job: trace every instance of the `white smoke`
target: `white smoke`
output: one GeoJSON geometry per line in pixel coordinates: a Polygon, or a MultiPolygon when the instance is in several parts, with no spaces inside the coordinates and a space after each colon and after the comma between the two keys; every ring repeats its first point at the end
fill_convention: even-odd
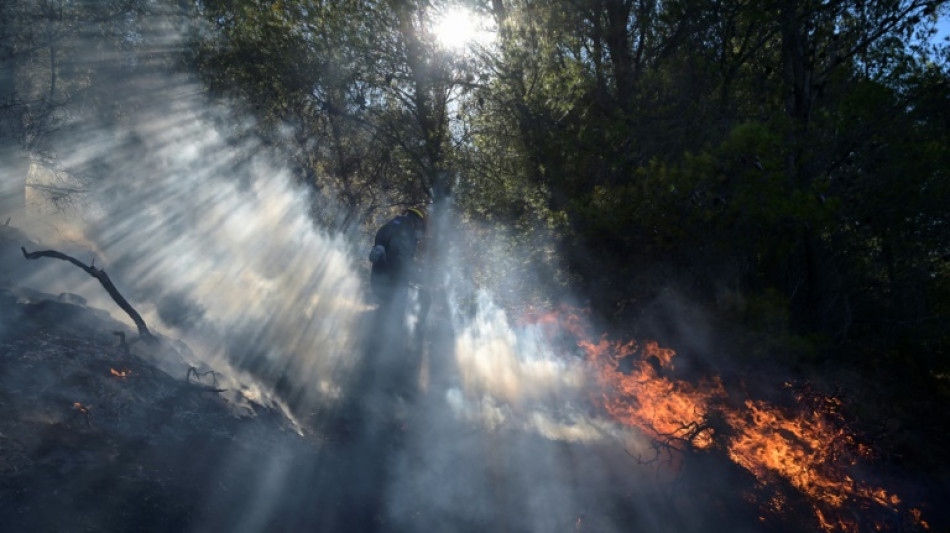
{"type": "MultiPolygon", "coordinates": [[[[330,456],[360,466],[366,457],[376,456],[369,478],[385,498],[383,509],[396,529],[463,530],[509,522],[512,531],[559,531],[577,529],[584,516],[598,516],[597,531],[623,531],[601,493],[628,488],[635,479],[618,480],[611,469],[633,449],[644,447],[643,440],[607,420],[593,408],[591,371],[584,359],[531,324],[519,325],[497,304],[499,287],[480,286],[464,276],[466,257],[451,247],[470,238],[461,226],[449,224],[450,208],[440,212],[445,262],[434,264],[446,298],[425,317],[411,314],[410,329],[365,305],[364,243],[358,234],[332,234],[313,225],[311,195],[245,130],[252,124],[223,128],[234,117],[206,101],[200,86],[185,77],[143,80],[151,99],[120,127],[91,130],[63,150],[65,166],[102,168],[90,194],[93,207],[75,222],[99,262],[154,328],[189,342],[202,363],[229,375],[247,400],[265,402],[279,396],[317,428],[332,408],[359,412],[356,444],[330,456]],[[414,369],[418,357],[418,381],[395,377],[403,367],[414,369]],[[393,436],[391,426],[398,426],[399,446],[391,446],[378,435],[393,436]],[[405,383],[425,384],[414,398],[405,383]]],[[[280,504],[301,486],[328,484],[326,470],[293,468],[296,457],[283,457],[254,480],[264,497],[253,506],[228,512],[245,513],[249,529],[264,528],[270,518],[288,510],[280,504]]],[[[536,282],[530,279],[505,281],[522,285],[536,282]]]]}

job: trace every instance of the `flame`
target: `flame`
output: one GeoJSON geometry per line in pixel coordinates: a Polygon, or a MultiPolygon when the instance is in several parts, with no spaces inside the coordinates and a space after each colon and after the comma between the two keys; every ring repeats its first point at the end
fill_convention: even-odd
{"type": "MultiPolygon", "coordinates": [[[[867,448],[858,444],[853,436],[842,427],[840,420],[826,412],[786,413],[764,402],[747,400],[744,409],[723,413],[735,433],[728,443],[728,454],[733,461],[752,473],[763,483],[781,477],[801,492],[833,509],[839,508],[849,501],[872,503],[885,507],[896,507],[901,501],[899,497],[880,488],[869,487],[856,481],[847,474],[847,469],[857,464],[860,457],[867,454],[867,448]]],[[[827,530],[842,529],[831,524],[820,512],[815,512],[827,530]]]]}
{"type": "Polygon", "coordinates": [[[930,529],[929,523],[922,519],[922,512],[919,510],[921,509],[913,508],[909,510],[915,524],[926,530],[930,529]]]}
{"type": "Polygon", "coordinates": [[[113,368],[110,368],[110,374],[116,377],[121,378],[125,378],[130,377],[134,373],[130,370],[117,370],[113,368]]]}
{"type": "MultiPolygon", "coordinates": [[[[789,410],[761,401],[749,399],[738,406],[731,405],[721,379],[715,377],[694,383],[673,377],[675,352],[652,341],[641,343],[612,341],[603,336],[594,342],[578,312],[568,311],[537,316],[539,323],[556,324],[576,337],[576,345],[583,350],[592,366],[600,391],[597,401],[614,420],[639,429],[659,442],[679,452],[695,449],[721,449],[735,463],[751,473],[764,488],[786,483],[807,497],[819,526],[826,531],[858,531],[859,527],[848,507],[867,509],[877,506],[892,512],[897,511],[902,499],[886,490],[852,479],[849,470],[871,454],[871,449],[857,440],[849,430],[842,414],[840,400],[808,391],[797,393],[798,410],[789,410]],[[720,435],[710,422],[722,420],[720,435]]],[[[786,506],[785,498],[776,487],[768,501],[759,503],[764,513],[781,514],[786,506]]],[[[920,510],[909,511],[915,522],[925,529],[929,526],[920,517],[920,510]]]]}
{"type": "Polygon", "coordinates": [[[661,348],[654,342],[648,342],[639,347],[635,342],[615,343],[602,338],[596,343],[580,339],[578,344],[588,355],[590,360],[599,370],[597,377],[603,391],[601,400],[608,413],[619,422],[636,427],[680,450],[687,446],[703,449],[712,445],[714,432],[705,422],[711,400],[726,396],[720,381],[714,380],[701,383],[697,386],[687,382],[674,380],[660,374],[664,370],[672,370],[673,350],[661,348]],[[629,361],[629,373],[619,370],[624,361],[629,361]]]}
{"type": "Polygon", "coordinates": [[[82,404],[78,402],[73,402],[73,407],[80,411],[80,412],[84,414],[88,414],[88,408],[82,404]]]}

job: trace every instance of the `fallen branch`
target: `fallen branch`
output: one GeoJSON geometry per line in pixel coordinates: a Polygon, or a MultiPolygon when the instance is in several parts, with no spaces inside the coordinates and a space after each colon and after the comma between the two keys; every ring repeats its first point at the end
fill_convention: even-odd
{"type": "Polygon", "coordinates": [[[196,367],[190,365],[186,377],[186,383],[192,387],[196,387],[198,391],[203,392],[219,393],[226,392],[228,389],[222,389],[217,387],[217,373],[213,370],[209,370],[205,372],[199,372],[196,367]],[[211,386],[201,383],[200,381],[202,377],[209,374],[212,376],[213,382],[211,386]],[[195,381],[190,380],[193,374],[195,378],[195,381]]]}
{"type": "Polygon", "coordinates": [[[212,386],[217,386],[217,374],[214,370],[210,370],[203,372],[199,372],[197,368],[193,366],[189,366],[188,371],[186,375],[186,380],[191,382],[191,377],[194,375],[196,382],[200,383],[202,377],[206,376],[210,374],[213,380],[212,386]]]}
{"type": "Polygon", "coordinates": [[[70,262],[98,280],[112,298],[130,317],[136,325],[140,337],[149,342],[156,342],[157,340],[149,331],[144,321],[139,314],[118,291],[104,270],[96,268],[93,264],[87,265],[72,257],[57,251],[51,250],[28,252],[21,246],[24,257],[29,260],[45,257],[50,257],[70,262]]]}

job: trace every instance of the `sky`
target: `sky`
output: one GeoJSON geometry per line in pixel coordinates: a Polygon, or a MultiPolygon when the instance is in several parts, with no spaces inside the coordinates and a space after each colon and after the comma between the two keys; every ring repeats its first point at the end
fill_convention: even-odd
{"type": "Polygon", "coordinates": [[[948,37],[950,37],[950,12],[944,12],[938,21],[937,26],[938,31],[933,40],[936,42],[944,41],[948,37]]]}

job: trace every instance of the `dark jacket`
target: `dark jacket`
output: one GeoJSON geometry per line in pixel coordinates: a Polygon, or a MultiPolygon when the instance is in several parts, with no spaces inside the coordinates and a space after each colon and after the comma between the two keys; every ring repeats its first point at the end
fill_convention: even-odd
{"type": "Polygon", "coordinates": [[[418,243],[416,227],[409,216],[399,216],[384,225],[377,231],[374,242],[374,250],[371,254],[371,259],[373,263],[371,276],[374,292],[407,285],[413,276],[415,251],[418,243]],[[377,246],[382,246],[384,249],[380,255],[377,246]]]}

